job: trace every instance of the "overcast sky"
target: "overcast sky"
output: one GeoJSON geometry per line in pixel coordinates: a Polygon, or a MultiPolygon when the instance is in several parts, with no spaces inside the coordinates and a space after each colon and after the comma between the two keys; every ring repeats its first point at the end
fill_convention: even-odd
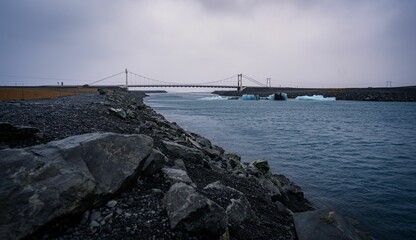
{"type": "MultiPolygon", "coordinates": [[[[23,85],[56,84],[59,80],[67,84],[85,84],[122,71],[126,68],[135,73],[165,81],[195,83],[213,81],[241,73],[265,83],[265,78],[272,78],[272,86],[311,87],[367,87],[385,86],[387,81],[392,81],[392,86],[416,85],[416,1],[410,0],[256,0],[97,0],[0,0],[0,85],[23,85]]],[[[118,79],[122,84],[123,78],[121,74],[118,79]]]]}

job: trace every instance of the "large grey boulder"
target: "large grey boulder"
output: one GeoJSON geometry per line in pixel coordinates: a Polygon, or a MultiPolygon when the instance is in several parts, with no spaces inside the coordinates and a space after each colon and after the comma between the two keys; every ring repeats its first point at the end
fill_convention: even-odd
{"type": "Polygon", "coordinates": [[[245,170],[249,177],[253,177],[262,187],[268,194],[268,198],[273,201],[279,201],[292,211],[297,212],[307,211],[315,209],[311,204],[305,197],[301,187],[296,184],[283,175],[279,174],[272,174],[267,160],[256,160],[247,165],[245,170]]]}
{"type": "Polygon", "coordinates": [[[262,173],[263,174],[268,174],[270,169],[270,167],[267,160],[256,160],[252,162],[251,161],[250,166],[252,166],[258,169],[258,171],[262,173]]]}
{"type": "Polygon", "coordinates": [[[280,199],[281,199],[282,195],[279,189],[279,187],[274,184],[270,179],[266,178],[258,178],[257,180],[260,184],[266,191],[270,196],[272,200],[272,201],[276,201],[280,199]]]}
{"type": "MultiPolygon", "coordinates": [[[[113,193],[133,182],[141,170],[144,160],[151,161],[150,157],[154,154],[152,138],[142,135],[124,135],[109,133],[92,133],[72,137],[42,145],[19,149],[5,149],[0,151],[0,239],[17,239],[22,238],[32,233],[41,226],[60,216],[80,211],[97,201],[103,196],[108,196],[113,193]]],[[[151,168],[149,163],[146,169],[151,168]]]]}
{"type": "Polygon", "coordinates": [[[259,223],[259,219],[256,215],[252,208],[250,203],[244,194],[236,189],[228,186],[223,185],[220,181],[216,181],[207,185],[204,190],[208,191],[213,190],[217,190],[223,194],[231,196],[236,196],[230,200],[230,204],[226,208],[226,212],[230,225],[234,227],[238,227],[240,225],[245,222],[255,223],[255,224],[259,223]]]}
{"type": "Polygon", "coordinates": [[[163,143],[168,151],[173,155],[178,158],[180,158],[184,160],[184,161],[188,161],[199,164],[202,164],[205,157],[204,153],[200,150],[195,148],[191,148],[174,142],[168,141],[163,141],[163,143]]]}
{"type": "Polygon", "coordinates": [[[194,233],[205,234],[213,238],[217,238],[224,234],[227,228],[228,220],[224,209],[220,206],[199,193],[192,187],[184,183],[177,183],[172,185],[168,192],[167,192],[164,200],[171,227],[174,228],[181,228],[194,233]]]}
{"type": "Polygon", "coordinates": [[[330,240],[334,239],[351,240],[356,240],[363,239],[358,233],[356,229],[341,215],[334,210],[330,209],[323,209],[319,210],[297,213],[294,214],[294,219],[296,231],[299,240],[330,240]]]}
{"type": "Polygon", "coordinates": [[[162,171],[165,175],[168,180],[174,183],[181,182],[183,182],[189,184],[193,184],[193,182],[185,170],[173,168],[165,167],[161,169],[163,170],[162,171]]]}
{"type": "Polygon", "coordinates": [[[231,199],[231,204],[227,205],[226,212],[230,223],[235,226],[239,226],[241,224],[245,222],[258,223],[260,222],[258,218],[254,212],[251,207],[251,205],[245,196],[241,196],[240,198],[236,199],[231,199]]]}

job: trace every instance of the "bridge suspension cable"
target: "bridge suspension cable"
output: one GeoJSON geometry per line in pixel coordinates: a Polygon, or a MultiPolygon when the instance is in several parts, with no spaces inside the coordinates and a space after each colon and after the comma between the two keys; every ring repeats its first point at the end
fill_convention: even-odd
{"type": "Polygon", "coordinates": [[[266,87],[266,85],[248,76],[244,75],[243,76],[243,77],[251,82],[263,87],[266,87]]]}
{"type": "MultiPolygon", "coordinates": [[[[144,80],[149,80],[158,83],[169,85],[178,85],[176,86],[183,85],[190,85],[186,83],[180,83],[164,81],[148,77],[142,75],[129,71],[132,80],[133,80],[133,76],[136,77],[138,77],[144,80]]],[[[206,82],[202,83],[195,83],[196,86],[201,85],[201,86],[206,85],[222,82],[224,82],[231,79],[236,78],[237,75],[234,75],[229,77],[213,81],[206,82]]],[[[144,86],[145,84],[146,83],[141,82],[144,86]]],[[[135,80],[137,84],[137,79],[135,79],[135,80]]]]}
{"type": "Polygon", "coordinates": [[[130,73],[135,76],[141,78],[149,80],[160,83],[166,84],[170,85],[169,84],[175,85],[173,84],[179,84],[177,83],[164,81],[152,78],[151,78],[138,74],[135,73],[130,71],[129,73],[130,73]]]}
{"type": "Polygon", "coordinates": [[[87,85],[91,85],[96,83],[101,82],[108,79],[112,78],[125,73],[125,71],[122,71],[122,72],[109,76],[93,82],[92,82],[87,85]]]}
{"type": "Polygon", "coordinates": [[[212,84],[220,82],[223,82],[237,77],[237,75],[235,75],[222,79],[214,81],[212,81],[199,84],[201,85],[205,85],[212,84]]]}

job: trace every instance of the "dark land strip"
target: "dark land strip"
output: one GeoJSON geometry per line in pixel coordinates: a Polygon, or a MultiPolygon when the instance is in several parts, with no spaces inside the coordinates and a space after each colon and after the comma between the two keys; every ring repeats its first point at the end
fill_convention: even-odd
{"type": "Polygon", "coordinates": [[[245,88],[241,93],[234,91],[216,91],[212,93],[224,96],[238,96],[244,94],[257,94],[263,96],[267,96],[274,93],[281,92],[287,93],[289,98],[296,98],[297,96],[312,95],[322,95],[326,97],[336,97],[337,100],[371,101],[383,101],[406,102],[416,102],[416,86],[411,86],[407,87],[400,87],[378,88],[272,88],[250,87],[245,88]]]}

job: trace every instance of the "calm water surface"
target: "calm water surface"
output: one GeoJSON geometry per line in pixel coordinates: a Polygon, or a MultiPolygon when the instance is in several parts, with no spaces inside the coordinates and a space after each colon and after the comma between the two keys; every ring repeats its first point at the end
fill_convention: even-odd
{"type": "Polygon", "coordinates": [[[228,151],[238,153],[244,160],[267,159],[275,173],[283,173],[301,186],[310,200],[320,207],[330,206],[336,208],[345,215],[359,221],[360,227],[370,232],[376,239],[416,239],[416,103],[361,102],[349,101],[320,102],[300,101],[249,101],[201,100],[213,95],[198,93],[169,93],[167,94],[154,94],[145,99],[146,103],[165,116],[168,120],[176,122],[186,129],[201,134],[228,151]]]}

